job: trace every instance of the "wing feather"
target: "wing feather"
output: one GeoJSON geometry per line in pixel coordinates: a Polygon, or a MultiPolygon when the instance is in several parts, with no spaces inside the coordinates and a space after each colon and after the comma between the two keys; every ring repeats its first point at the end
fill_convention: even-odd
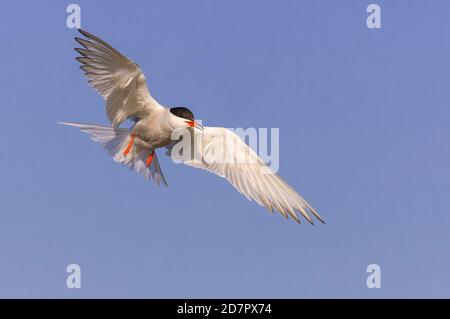
{"type": "Polygon", "coordinates": [[[74,39],[84,48],[74,48],[81,56],[75,58],[83,65],[80,66],[88,80],[89,84],[102,95],[106,102],[106,113],[113,126],[117,127],[128,118],[137,119],[150,115],[155,109],[161,109],[162,107],[150,94],[146,82],[145,76],[138,65],[123,55],[117,50],[101,39],[81,29],[78,31],[87,39],[77,38],[74,39]]]}
{"type": "MultiPolygon", "coordinates": [[[[325,223],[319,215],[303,198],[278,175],[272,171],[254,151],[241,139],[233,132],[224,128],[205,127],[202,132],[196,131],[194,147],[198,149],[191,154],[199,154],[201,158],[181,157],[175,159],[189,166],[206,170],[226,179],[241,193],[250,200],[253,200],[273,213],[274,209],[286,218],[291,217],[300,224],[299,214],[303,216],[309,223],[314,224],[308,213],[314,215],[320,222],[325,223]],[[230,162],[227,152],[234,152],[230,162]]],[[[174,152],[173,157],[181,155],[174,152]]]]}

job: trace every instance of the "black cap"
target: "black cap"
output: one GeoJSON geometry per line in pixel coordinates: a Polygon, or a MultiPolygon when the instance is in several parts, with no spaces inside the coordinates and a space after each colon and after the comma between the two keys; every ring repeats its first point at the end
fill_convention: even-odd
{"type": "Polygon", "coordinates": [[[189,120],[194,121],[194,116],[192,112],[188,109],[184,107],[172,107],[174,108],[170,108],[170,112],[176,116],[182,118],[189,120]]]}

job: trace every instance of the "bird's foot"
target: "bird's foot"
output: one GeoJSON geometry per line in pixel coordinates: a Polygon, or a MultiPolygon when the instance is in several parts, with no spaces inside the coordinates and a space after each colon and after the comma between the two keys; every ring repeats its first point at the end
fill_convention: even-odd
{"type": "Polygon", "coordinates": [[[152,161],[155,153],[154,150],[148,155],[146,162],[146,166],[147,168],[150,167],[152,161]]]}
{"type": "Polygon", "coordinates": [[[130,141],[125,150],[123,151],[123,155],[126,157],[130,151],[133,145],[134,140],[135,136],[135,134],[131,134],[130,139],[130,141]]]}

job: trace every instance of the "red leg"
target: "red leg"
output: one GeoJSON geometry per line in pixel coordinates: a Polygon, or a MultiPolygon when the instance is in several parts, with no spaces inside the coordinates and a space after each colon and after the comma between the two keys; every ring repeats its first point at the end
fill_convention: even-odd
{"type": "Polygon", "coordinates": [[[132,148],[135,136],[135,134],[132,134],[130,137],[130,141],[126,148],[123,152],[123,155],[126,156],[127,156],[131,149],[132,148]]]}
{"type": "Polygon", "coordinates": [[[146,165],[147,168],[150,167],[152,161],[155,153],[153,150],[148,156],[147,158],[146,165]]]}

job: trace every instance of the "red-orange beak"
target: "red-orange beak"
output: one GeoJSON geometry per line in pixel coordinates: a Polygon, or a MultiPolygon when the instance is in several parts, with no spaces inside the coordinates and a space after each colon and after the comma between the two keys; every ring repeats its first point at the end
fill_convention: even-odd
{"type": "Polygon", "coordinates": [[[187,123],[189,127],[192,127],[197,128],[201,130],[203,130],[203,126],[199,124],[195,121],[188,120],[184,122],[187,123]]]}

